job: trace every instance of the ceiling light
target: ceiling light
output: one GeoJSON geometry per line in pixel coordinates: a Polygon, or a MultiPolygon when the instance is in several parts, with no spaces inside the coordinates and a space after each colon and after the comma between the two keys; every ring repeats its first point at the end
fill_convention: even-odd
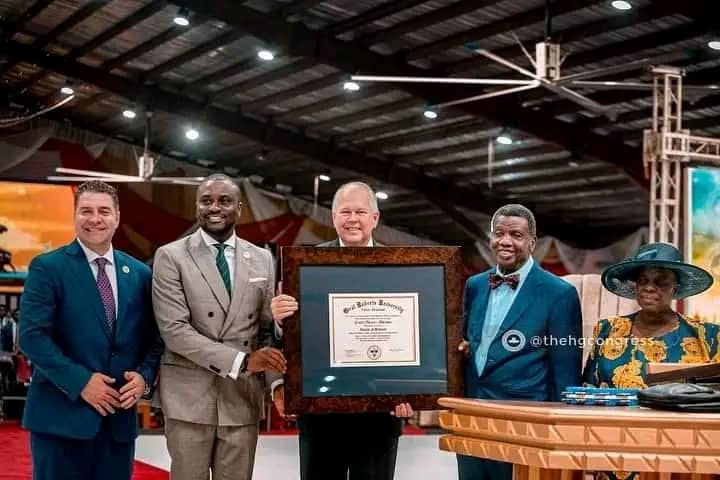
{"type": "Polygon", "coordinates": [[[122,113],[122,115],[126,118],[130,119],[134,119],[136,116],[136,114],[134,110],[130,109],[125,109],[122,113]]]}
{"type": "Polygon", "coordinates": [[[331,177],[325,174],[322,174],[318,176],[319,180],[323,181],[327,181],[326,182],[331,180],[331,177]]]}
{"type": "Polygon", "coordinates": [[[514,142],[513,141],[511,137],[508,133],[501,133],[496,139],[497,142],[504,145],[510,145],[514,142]]]}
{"type": "Polygon", "coordinates": [[[270,61],[274,59],[274,55],[273,52],[266,50],[262,50],[258,52],[258,57],[263,60],[266,61],[270,61]]]}
{"type": "Polygon", "coordinates": [[[632,9],[632,5],[630,2],[623,0],[613,0],[611,4],[615,9],[622,10],[628,10],[632,9]]]}
{"type": "Polygon", "coordinates": [[[715,40],[708,42],[708,47],[714,50],[720,50],[720,40],[715,40]]]}
{"type": "Polygon", "coordinates": [[[184,8],[180,8],[177,13],[173,20],[173,22],[177,25],[185,27],[190,24],[189,17],[189,11],[184,8]]]}
{"type": "Polygon", "coordinates": [[[378,191],[377,193],[376,191],[376,198],[382,200],[387,200],[388,198],[388,194],[382,191],[378,191]]]}
{"type": "Polygon", "coordinates": [[[74,93],[74,89],[71,87],[66,85],[61,88],[61,93],[65,95],[73,95],[74,93]]]}
{"type": "Polygon", "coordinates": [[[568,166],[575,168],[577,168],[579,165],[579,163],[575,161],[569,161],[568,164],[568,166]]]}
{"type": "Polygon", "coordinates": [[[185,135],[187,139],[192,140],[197,140],[199,137],[199,132],[195,129],[191,127],[187,131],[186,129],[185,135]]]}
{"type": "Polygon", "coordinates": [[[431,110],[425,110],[423,113],[424,116],[429,119],[436,119],[438,115],[435,111],[431,110]]]}
{"type": "Polygon", "coordinates": [[[344,90],[349,91],[357,91],[360,89],[360,85],[356,82],[352,81],[346,81],[343,86],[344,90]]]}

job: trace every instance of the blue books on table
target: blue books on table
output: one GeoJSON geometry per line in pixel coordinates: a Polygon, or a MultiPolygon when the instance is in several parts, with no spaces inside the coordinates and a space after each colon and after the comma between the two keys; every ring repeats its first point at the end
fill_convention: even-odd
{"type": "Polygon", "coordinates": [[[637,406],[638,402],[637,395],[638,389],[603,388],[597,387],[569,387],[561,393],[561,400],[565,403],[575,405],[621,406],[637,406]]]}

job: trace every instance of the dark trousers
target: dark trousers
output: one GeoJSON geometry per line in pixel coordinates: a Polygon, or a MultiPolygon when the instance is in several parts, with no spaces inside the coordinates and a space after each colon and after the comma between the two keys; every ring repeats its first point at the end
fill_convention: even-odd
{"type": "Polygon", "coordinates": [[[32,432],[30,438],[33,467],[33,480],[130,480],[131,476],[134,457],[135,441],[124,443],[115,442],[112,438],[108,423],[104,421],[98,434],[94,439],[86,440],[79,440],[32,432]]]}
{"type": "Polygon", "coordinates": [[[513,465],[508,463],[468,456],[462,455],[457,455],[458,471],[458,476],[459,480],[512,480],[513,474],[513,465]]]}
{"type": "Polygon", "coordinates": [[[347,431],[347,438],[340,438],[333,436],[300,434],[299,439],[300,462],[301,480],[359,480],[392,480],[394,475],[398,443],[398,436],[353,437],[353,431],[347,431]]]}

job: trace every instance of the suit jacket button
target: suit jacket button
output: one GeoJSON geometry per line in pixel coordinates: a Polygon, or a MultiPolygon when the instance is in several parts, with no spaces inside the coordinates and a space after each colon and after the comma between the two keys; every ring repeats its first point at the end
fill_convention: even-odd
{"type": "Polygon", "coordinates": [[[212,318],[214,315],[214,311],[213,313],[212,311],[208,313],[208,317],[212,318]]]}
{"type": "Polygon", "coordinates": [[[248,315],[248,319],[252,319],[253,318],[253,314],[251,313],[248,315]]]}
{"type": "Polygon", "coordinates": [[[247,346],[249,343],[249,341],[247,340],[244,341],[244,346],[247,346]]]}

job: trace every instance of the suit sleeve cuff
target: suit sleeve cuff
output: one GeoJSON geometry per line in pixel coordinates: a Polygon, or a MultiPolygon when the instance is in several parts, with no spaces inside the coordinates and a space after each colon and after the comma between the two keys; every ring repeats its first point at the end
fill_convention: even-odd
{"type": "Polygon", "coordinates": [[[68,377],[67,382],[55,383],[56,386],[66,395],[72,400],[76,400],[80,397],[82,392],[89,382],[92,376],[92,372],[82,367],[78,366],[70,369],[70,374],[68,377]]]}
{"type": "Polygon", "coordinates": [[[282,338],[283,334],[283,330],[281,326],[275,321],[274,322],[275,335],[278,339],[282,338]]]}
{"type": "Polygon", "coordinates": [[[238,352],[234,360],[231,368],[229,372],[228,371],[228,376],[234,380],[237,380],[246,354],[243,352],[238,352]]]}

